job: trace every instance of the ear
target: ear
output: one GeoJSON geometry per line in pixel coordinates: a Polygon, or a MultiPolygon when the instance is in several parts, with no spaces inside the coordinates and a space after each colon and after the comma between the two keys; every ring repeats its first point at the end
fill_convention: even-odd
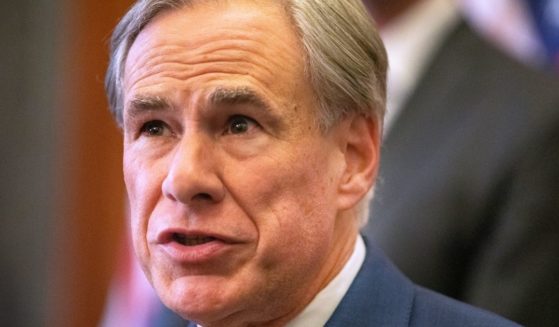
{"type": "Polygon", "coordinates": [[[344,145],[345,170],[340,181],[338,192],[338,205],[339,209],[344,210],[355,207],[359,202],[367,193],[376,179],[379,165],[381,136],[381,127],[378,119],[361,115],[356,115],[352,117],[347,117],[350,121],[345,125],[346,129],[343,137],[344,145]]]}

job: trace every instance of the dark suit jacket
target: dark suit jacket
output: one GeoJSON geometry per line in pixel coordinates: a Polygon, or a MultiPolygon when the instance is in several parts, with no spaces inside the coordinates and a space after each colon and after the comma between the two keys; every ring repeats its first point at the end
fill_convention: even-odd
{"type": "Polygon", "coordinates": [[[397,327],[457,327],[476,326],[481,327],[518,326],[495,315],[456,301],[418,286],[414,284],[400,273],[382,253],[379,249],[369,244],[365,261],[361,269],[344,298],[326,325],[328,327],[362,326],[397,327]]]}
{"type": "Polygon", "coordinates": [[[465,24],[461,24],[447,39],[427,70],[384,142],[381,158],[380,176],[371,210],[371,218],[365,234],[374,239],[402,271],[416,283],[492,311],[529,326],[556,326],[559,319],[559,194],[559,88],[557,81],[530,70],[508,58],[485,43],[465,24]]]}
{"type": "MultiPolygon", "coordinates": [[[[465,327],[469,326],[484,327],[495,327],[518,326],[495,315],[456,301],[413,284],[396,269],[375,245],[368,244],[366,257],[362,267],[347,293],[325,327],[409,327],[465,327]]],[[[185,325],[189,327],[197,327],[194,323],[184,322],[167,312],[167,317],[161,315],[157,326],[176,326],[185,325]]]]}

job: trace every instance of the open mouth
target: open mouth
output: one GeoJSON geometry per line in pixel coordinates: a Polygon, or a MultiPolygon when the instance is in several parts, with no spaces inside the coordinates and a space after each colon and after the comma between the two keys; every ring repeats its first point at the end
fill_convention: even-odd
{"type": "Polygon", "coordinates": [[[189,236],[179,233],[173,233],[172,236],[172,240],[184,246],[193,246],[200,245],[211,242],[217,239],[213,238],[215,237],[199,236],[189,236]]]}

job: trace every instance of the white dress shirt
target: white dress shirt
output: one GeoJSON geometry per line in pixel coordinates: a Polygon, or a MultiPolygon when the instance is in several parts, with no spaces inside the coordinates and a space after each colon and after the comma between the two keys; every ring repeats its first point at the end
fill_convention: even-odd
{"type": "Polygon", "coordinates": [[[324,326],[331,316],[347,292],[354,279],[355,279],[364,261],[366,252],[366,248],[362,237],[358,235],[353,252],[351,256],[343,268],[338,274],[325,288],[320,291],[306,308],[296,317],[285,326],[287,327],[307,327],[324,326]]]}

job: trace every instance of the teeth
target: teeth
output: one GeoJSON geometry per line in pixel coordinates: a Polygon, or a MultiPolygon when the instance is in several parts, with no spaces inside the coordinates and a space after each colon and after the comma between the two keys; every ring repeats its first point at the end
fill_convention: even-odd
{"type": "Polygon", "coordinates": [[[199,236],[187,237],[186,235],[182,234],[175,233],[174,235],[173,233],[173,240],[183,245],[188,246],[193,246],[203,244],[211,241],[214,239],[211,237],[205,237],[199,236]]]}

